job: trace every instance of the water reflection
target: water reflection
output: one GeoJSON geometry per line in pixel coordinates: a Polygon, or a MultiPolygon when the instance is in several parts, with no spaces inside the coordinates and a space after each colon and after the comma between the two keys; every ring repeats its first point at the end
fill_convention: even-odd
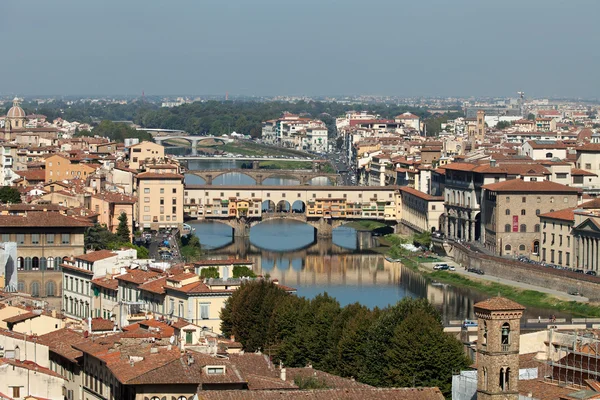
{"type": "MultiPolygon", "coordinates": [[[[250,238],[232,238],[231,227],[218,223],[192,223],[209,258],[226,258],[231,257],[252,259],[256,272],[263,275],[268,274],[283,284],[297,288],[299,296],[313,297],[320,293],[326,292],[333,296],[343,305],[358,302],[369,307],[383,307],[395,303],[405,297],[426,298],[440,310],[444,322],[469,318],[473,318],[473,304],[490,296],[468,289],[429,281],[421,274],[399,264],[389,262],[379,253],[372,251],[377,241],[368,233],[359,233],[349,228],[334,229],[333,239],[314,238],[311,226],[294,221],[271,221],[276,223],[259,224],[251,229],[250,238]]],[[[525,318],[535,318],[539,315],[559,314],[552,311],[528,308],[525,312],[525,318]]]]}

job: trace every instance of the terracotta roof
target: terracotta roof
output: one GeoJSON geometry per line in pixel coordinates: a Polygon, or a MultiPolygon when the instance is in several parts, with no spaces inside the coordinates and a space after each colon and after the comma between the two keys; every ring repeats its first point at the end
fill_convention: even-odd
{"type": "Polygon", "coordinates": [[[7,318],[2,321],[6,322],[8,324],[13,324],[25,321],[29,319],[35,318],[40,316],[40,314],[38,313],[29,312],[27,313],[26,313],[7,318]]]}
{"type": "Polygon", "coordinates": [[[306,378],[313,377],[325,383],[328,388],[333,389],[341,389],[364,388],[371,388],[371,386],[369,385],[335,375],[322,371],[311,368],[287,368],[287,376],[292,382],[297,378],[306,378]]]}
{"type": "Polygon", "coordinates": [[[93,276],[94,272],[93,271],[82,268],[77,267],[73,265],[65,263],[63,263],[59,266],[64,270],[69,270],[86,274],[92,276],[93,276]]]}
{"type": "Polygon", "coordinates": [[[145,172],[137,175],[138,180],[139,179],[183,179],[184,177],[183,175],[171,173],[161,173],[145,172]]]}
{"type": "Polygon", "coordinates": [[[166,276],[161,278],[155,279],[147,282],[140,285],[138,289],[158,294],[164,294],[165,292],[166,280],[167,280],[166,276]]]}
{"type": "Polygon", "coordinates": [[[572,222],[574,221],[574,208],[568,208],[566,209],[560,210],[547,213],[539,215],[539,217],[561,220],[572,222]]]}
{"type": "Polygon", "coordinates": [[[99,251],[94,251],[89,253],[73,257],[76,258],[74,259],[92,263],[98,261],[108,258],[113,257],[118,255],[110,250],[97,250],[99,251]]]}
{"type": "Polygon", "coordinates": [[[502,192],[528,192],[537,193],[541,192],[554,193],[556,192],[561,193],[576,193],[580,192],[580,189],[545,180],[541,181],[524,181],[521,179],[513,179],[505,181],[486,185],[482,187],[487,190],[502,192]]]}
{"type": "Polygon", "coordinates": [[[600,152],[600,144],[595,144],[589,143],[577,148],[576,149],[577,152],[600,152]]]}
{"type": "Polygon", "coordinates": [[[560,386],[547,382],[542,379],[533,379],[531,380],[519,380],[519,393],[525,396],[529,396],[530,393],[535,399],[542,400],[554,400],[562,398],[576,391],[575,389],[560,386]]]}
{"type": "Polygon", "coordinates": [[[84,339],[82,334],[67,328],[63,328],[38,337],[39,343],[47,345],[50,350],[71,361],[76,363],[78,358],[82,356],[82,352],[72,347],[72,344],[78,343],[84,339]]]}
{"type": "Polygon", "coordinates": [[[599,176],[596,174],[582,169],[572,168],[571,171],[571,175],[576,176],[599,176]]]}
{"type": "Polygon", "coordinates": [[[13,359],[2,358],[0,361],[3,364],[8,364],[17,367],[24,368],[37,373],[41,373],[58,378],[63,379],[61,375],[47,368],[41,366],[32,361],[24,360],[26,361],[21,361],[13,359]]]}
{"type": "Polygon", "coordinates": [[[588,209],[600,209],[600,198],[595,198],[595,199],[588,201],[578,206],[577,208],[588,209]]]}
{"type": "Polygon", "coordinates": [[[17,171],[17,174],[28,181],[44,181],[45,179],[45,170],[39,169],[35,169],[33,170],[17,171]]]}
{"type": "Polygon", "coordinates": [[[118,281],[114,279],[107,277],[100,277],[102,278],[97,278],[92,280],[91,282],[95,285],[104,288],[112,290],[117,290],[118,288],[118,281]]]}
{"type": "Polygon", "coordinates": [[[526,309],[521,305],[513,301],[503,297],[497,296],[474,304],[474,308],[477,308],[485,310],[494,311],[522,310],[526,309]]]}
{"type": "Polygon", "coordinates": [[[92,331],[112,331],[115,325],[113,321],[106,319],[98,317],[94,318],[93,317],[91,323],[92,327],[92,331]]]}
{"type": "Polygon", "coordinates": [[[188,279],[197,277],[199,276],[193,273],[185,272],[184,272],[167,278],[168,281],[177,282],[181,282],[188,279]]]}
{"type": "Polygon", "coordinates": [[[402,187],[400,190],[403,192],[407,193],[427,201],[444,201],[444,197],[442,196],[433,196],[415,189],[410,187],[402,187]]]}
{"type": "Polygon", "coordinates": [[[106,201],[109,203],[122,204],[134,204],[138,201],[135,197],[129,196],[123,194],[110,192],[102,192],[104,193],[99,193],[92,196],[92,197],[106,201]]]}
{"type": "Polygon", "coordinates": [[[0,215],[0,227],[89,227],[94,225],[90,222],[63,215],[57,212],[35,212],[29,212],[25,215],[0,215]]]}
{"type": "Polygon", "coordinates": [[[158,272],[150,271],[145,271],[137,269],[129,269],[125,274],[119,275],[114,278],[121,281],[133,283],[140,284],[144,283],[150,279],[158,276],[159,274],[158,272]]]}
{"type": "Polygon", "coordinates": [[[303,398],[315,400],[368,400],[372,399],[391,400],[443,400],[444,396],[438,388],[354,388],[352,389],[330,389],[308,390],[250,390],[246,391],[236,390],[212,390],[199,392],[199,400],[235,400],[239,399],[260,400],[283,399],[303,398]]]}

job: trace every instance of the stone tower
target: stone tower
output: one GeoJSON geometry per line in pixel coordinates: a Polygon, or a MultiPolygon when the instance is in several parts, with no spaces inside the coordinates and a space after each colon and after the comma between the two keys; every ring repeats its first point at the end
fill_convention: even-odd
{"type": "Polygon", "coordinates": [[[477,389],[477,400],[518,400],[519,351],[520,321],[525,308],[519,304],[503,297],[496,297],[474,304],[475,314],[478,320],[477,359],[478,376],[477,389]]]}
{"type": "Polygon", "coordinates": [[[485,111],[483,110],[479,110],[477,111],[476,124],[476,140],[483,142],[485,135],[485,111]]]}

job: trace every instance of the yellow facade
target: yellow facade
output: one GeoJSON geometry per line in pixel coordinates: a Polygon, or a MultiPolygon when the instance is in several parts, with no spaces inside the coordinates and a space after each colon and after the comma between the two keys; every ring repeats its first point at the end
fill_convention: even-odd
{"type": "Polygon", "coordinates": [[[48,182],[76,179],[85,179],[96,171],[96,166],[84,163],[75,163],[65,157],[58,155],[54,155],[47,158],[45,164],[45,181],[48,182]]]}

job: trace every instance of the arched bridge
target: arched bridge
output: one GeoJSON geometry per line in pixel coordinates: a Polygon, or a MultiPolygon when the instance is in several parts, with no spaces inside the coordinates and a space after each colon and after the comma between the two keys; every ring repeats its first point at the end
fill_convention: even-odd
{"type": "Polygon", "coordinates": [[[320,177],[326,177],[334,185],[338,184],[339,174],[316,171],[306,170],[259,169],[227,169],[223,170],[195,170],[187,171],[187,173],[195,175],[203,179],[207,185],[212,185],[213,180],[220,176],[231,173],[237,173],[245,175],[253,179],[257,185],[262,185],[265,179],[277,177],[278,178],[291,178],[299,181],[301,185],[308,185],[312,179],[320,177]]]}
{"type": "MultiPolygon", "coordinates": [[[[181,134],[173,134],[161,136],[154,136],[153,138],[155,143],[162,145],[163,141],[174,139],[183,139],[190,142],[192,155],[195,156],[197,155],[197,147],[199,142],[204,140],[213,139],[218,139],[223,140],[223,138],[216,137],[212,136],[194,136],[183,133],[181,134]]],[[[162,132],[163,130],[159,130],[162,132]]]]}

